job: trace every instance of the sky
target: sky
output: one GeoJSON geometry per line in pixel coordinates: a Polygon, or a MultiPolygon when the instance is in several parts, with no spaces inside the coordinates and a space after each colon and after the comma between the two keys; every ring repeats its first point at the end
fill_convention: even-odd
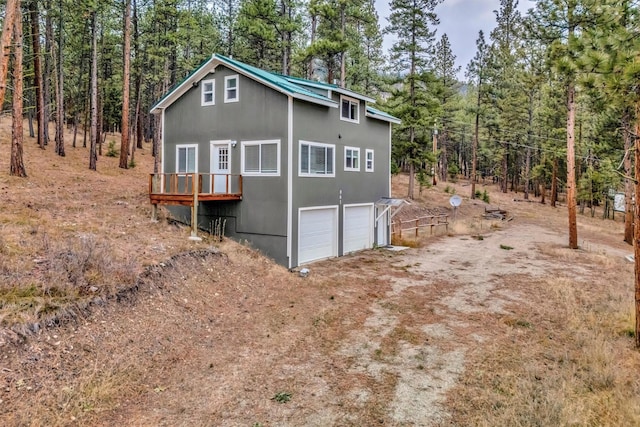
{"type": "MultiPolygon", "coordinates": [[[[446,33],[450,41],[457,65],[461,67],[458,78],[465,81],[465,73],[467,65],[475,55],[476,41],[479,31],[483,30],[485,34],[485,40],[489,41],[489,33],[496,26],[494,10],[498,10],[500,6],[500,0],[444,0],[435,10],[440,20],[440,25],[437,26],[436,41],[440,39],[442,35],[446,33]]],[[[375,5],[379,16],[381,29],[388,25],[389,7],[389,0],[375,0],[375,5]]],[[[529,0],[519,0],[518,7],[524,17],[527,10],[535,5],[535,1],[529,0]]],[[[392,35],[386,35],[383,46],[386,52],[392,45],[394,40],[392,35]]]]}

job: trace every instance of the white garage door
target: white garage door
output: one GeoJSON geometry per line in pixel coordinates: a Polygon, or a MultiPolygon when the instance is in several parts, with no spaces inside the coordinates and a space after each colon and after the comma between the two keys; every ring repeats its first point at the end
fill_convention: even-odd
{"type": "Polygon", "coordinates": [[[299,219],[299,225],[298,264],[309,262],[315,260],[337,256],[337,208],[317,208],[300,210],[299,219]]]}
{"type": "Polygon", "coordinates": [[[366,205],[364,206],[345,206],[344,213],[343,253],[347,253],[364,249],[371,248],[373,244],[372,240],[373,232],[372,205],[366,205]]]}

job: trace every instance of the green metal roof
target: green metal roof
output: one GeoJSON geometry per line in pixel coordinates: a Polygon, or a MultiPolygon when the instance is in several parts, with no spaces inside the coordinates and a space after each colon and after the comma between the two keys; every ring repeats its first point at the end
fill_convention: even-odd
{"type": "MultiPolygon", "coordinates": [[[[212,70],[219,64],[223,65],[284,93],[297,98],[331,107],[337,107],[338,103],[330,98],[309,90],[307,87],[313,87],[346,94],[362,99],[368,102],[373,102],[373,99],[342,88],[334,84],[312,81],[296,77],[287,76],[266,71],[258,68],[219,54],[215,54],[210,58],[201,64],[170,90],[152,107],[151,112],[165,108],[170,105],[191,87],[191,80],[197,81],[198,75],[203,74],[199,78],[204,78],[210,64],[212,70]]],[[[380,110],[367,106],[366,108],[367,116],[373,118],[394,123],[400,123],[400,120],[380,110]]]]}
{"type": "Polygon", "coordinates": [[[343,88],[337,85],[324,82],[316,81],[309,80],[297,77],[287,76],[282,76],[291,82],[298,84],[317,88],[329,91],[333,91],[347,95],[356,98],[364,100],[368,102],[375,102],[375,99],[353,91],[348,89],[343,88]]]}
{"type": "Polygon", "coordinates": [[[394,123],[400,124],[401,120],[383,111],[374,108],[370,106],[367,106],[366,109],[367,115],[372,116],[378,116],[377,118],[394,123]]]}
{"type": "Polygon", "coordinates": [[[302,95],[327,102],[336,103],[336,102],[327,97],[322,96],[299,85],[292,83],[288,79],[281,75],[263,70],[258,68],[224,56],[217,54],[213,56],[219,58],[223,64],[230,65],[241,71],[259,78],[293,95],[296,94],[302,95]]]}

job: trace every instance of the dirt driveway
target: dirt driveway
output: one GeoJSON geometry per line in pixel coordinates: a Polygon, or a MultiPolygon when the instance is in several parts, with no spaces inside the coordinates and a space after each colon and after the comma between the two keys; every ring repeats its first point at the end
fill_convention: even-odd
{"type": "Polygon", "coordinates": [[[18,347],[4,345],[0,367],[4,393],[0,394],[0,419],[3,425],[277,426],[424,426],[464,424],[466,407],[455,406],[457,390],[474,390],[467,380],[479,371],[479,362],[505,340],[516,340],[535,329],[544,335],[553,333],[536,309],[549,295],[540,285],[562,277],[590,284],[602,277],[602,259],[610,260],[623,275],[632,274],[632,265],[619,261],[628,249],[620,243],[567,255],[563,234],[535,223],[514,221],[510,224],[471,235],[452,235],[435,238],[424,247],[397,252],[380,249],[310,265],[311,275],[302,279],[241,246],[229,243],[221,249],[225,255],[204,251],[179,257],[162,265],[129,300],[94,307],[92,312],[64,327],[45,331],[18,347]]]}

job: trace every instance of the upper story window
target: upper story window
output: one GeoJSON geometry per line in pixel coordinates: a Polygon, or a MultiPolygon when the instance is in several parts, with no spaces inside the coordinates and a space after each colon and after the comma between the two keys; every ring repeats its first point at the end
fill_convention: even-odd
{"type": "Polygon", "coordinates": [[[353,147],[345,147],[345,160],[344,167],[345,171],[360,171],[360,149],[353,147]]]}
{"type": "Polygon", "coordinates": [[[203,80],[201,83],[201,106],[215,105],[215,78],[210,80],[203,80]]]}
{"type": "Polygon", "coordinates": [[[234,102],[239,102],[239,80],[238,75],[234,75],[225,77],[225,90],[224,101],[225,103],[234,102]]]}
{"type": "Polygon", "coordinates": [[[188,145],[176,145],[176,173],[197,173],[197,145],[193,144],[188,145]]]}
{"type": "Polygon", "coordinates": [[[359,123],[359,100],[342,96],[341,97],[341,101],[340,116],[341,120],[359,123]]]}
{"type": "Polygon", "coordinates": [[[374,172],[374,150],[370,149],[366,149],[366,152],[365,150],[366,155],[365,162],[366,162],[365,167],[366,172],[374,172]]]}
{"type": "Polygon", "coordinates": [[[334,168],[335,152],[335,146],[333,145],[304,141],[300,141],[300,145],[299,176],[335,176],[334,168]]]}
{"type": "Polygon", "coordinates": [[[280,176],[280,140],[267,140],[265,141],[242,141],[242,150],[241,155],[242,171],[242,175],[280,176]]]}

